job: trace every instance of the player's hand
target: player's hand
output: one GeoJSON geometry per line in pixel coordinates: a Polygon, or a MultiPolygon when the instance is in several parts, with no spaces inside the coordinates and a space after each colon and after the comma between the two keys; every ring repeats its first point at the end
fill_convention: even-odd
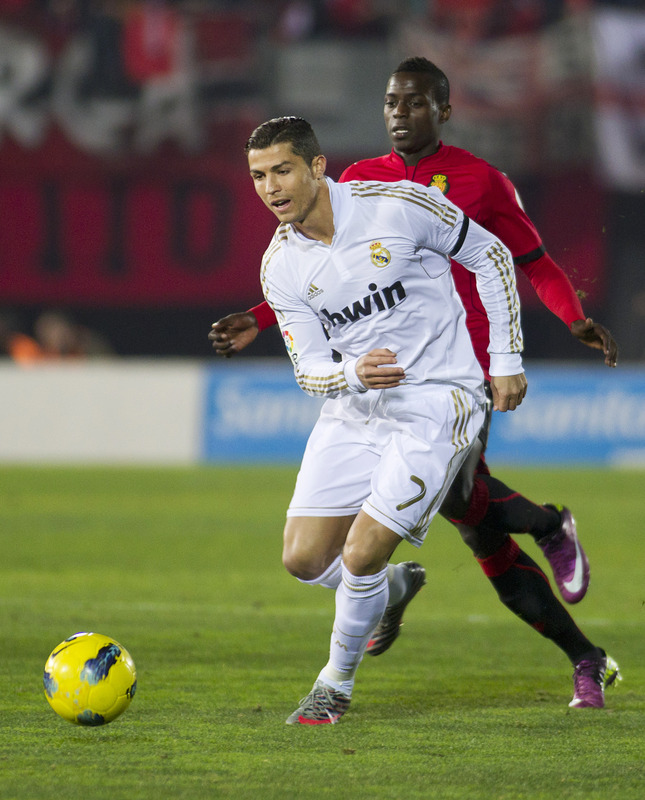
{"type": "Polygon", "coordinates": [[[527,392],[527,381],[524,373],[510,376],[491,376],[490,382],[493,395],[493,410],[498,410],[503,412],[515,410],[522,402],[527,392]]]}
{"type": "Polygon", "coordinates": [[[598,323],[594,323],[590,317],[584,320],[575,320],[571,325],[571,332],[573,336],[583,343],[592,348],[604,351],[605,360],[605,364],[610,367],[616,367],[617,362],[618,350],[617,344],[610,332],[605,327],[598,323]]]}
{"type": "Polygon", "coordinates": [[[396,362],[396,354],[385,347],[373,350],[359,358],[356,364],[356,374],[363,384],[369,389],[384,389],[399,386],[405,378],[405,374],[402,368],[394,366],[396,362]]]}
{"type": "Polygon", "coordinates": [[[259,331],[256,317],[251,312],[238,312],[227,316],[214,323],[208,337],[212,344],[213,348],[218,355],[228,358],[239,352],[254,341],[259,331]]]}

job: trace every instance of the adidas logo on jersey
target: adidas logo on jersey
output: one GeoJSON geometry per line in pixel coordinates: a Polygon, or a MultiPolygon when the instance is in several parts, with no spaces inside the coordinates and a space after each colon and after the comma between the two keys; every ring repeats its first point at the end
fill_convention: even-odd
{"type": "Polygon", "coordinates": [[[324,326],[330,328],[350,322],[354,322],[362,317],[366,317],[378,312],[390,309],[404,300],[406,296],[405,289],[399,280],[390,286],[379,290],[377,284],[369,283],[368,290],[373,293],[353,302],[351,306],[346,306],[340,311],[330,313],[327,309],[322,308],[321,312],[326,318],[329,324],[324,326]]]}
{"type": "Polygon", "coordinates": [[[324,290],[320,289],[312,283],[308,286],[307,296],[307,300],[311,300],[316,297],[323,293],[324,290]]]}

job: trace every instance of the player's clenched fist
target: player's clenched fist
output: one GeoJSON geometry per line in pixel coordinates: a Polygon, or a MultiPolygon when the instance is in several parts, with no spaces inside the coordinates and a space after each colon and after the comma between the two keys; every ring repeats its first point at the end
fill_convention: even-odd
{"type": "Polygon", "coordinates": [[[527,381],[523,372],[512,376],[491,376],[491,387],[493,395],[494,410],[505,411],[514,410],[520,405],[526,394],[527,388],[527,381]]]}

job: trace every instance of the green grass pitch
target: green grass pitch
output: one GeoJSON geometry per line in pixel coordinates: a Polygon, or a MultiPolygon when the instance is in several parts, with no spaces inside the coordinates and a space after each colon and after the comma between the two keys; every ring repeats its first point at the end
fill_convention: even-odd
{"type": "MultiPolygon", "coordinates": [[[[52,468],[4,467],[0,469],[0,799],[93,798],[210,798],[312,800],[319,798],[518,800],[522,798],[642,800],[645,795],[645,474],[636,471],[574,470],[498,470],[499,477],[537,501],[564,502],[573,509],[592,566],[588,597],[571,612],[585,632],[619,661],[625,678],[620,686],[608,692],[605,710],[570,710],[571,664],[559,650],[506,611],[452,527],[436,519],[421,550],[402,544],[395,560],[418,558],[428,569],[428,584],[409,608],[401,638],[388,654],[363,660],[351,708],[338,725],[309,729],[283,724],[326,660],[333,605],[332,592],[299,584],[281,567],[281,532],[296,468],[52,468]],[[126,714],[105,727],[86,729],[64,722],[51,711],[42,693],[42,671],[50,650],[71,633],[90,629],[113,636],[131,652],[138,669],[138,692],[126,714]]],[[[517,537],[533,558],[544,563],[531,538],[517,537]]]]}

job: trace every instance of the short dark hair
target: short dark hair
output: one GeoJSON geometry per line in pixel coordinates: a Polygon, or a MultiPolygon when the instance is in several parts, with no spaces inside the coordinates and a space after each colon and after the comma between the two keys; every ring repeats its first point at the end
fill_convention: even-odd
{"type": "Polygon", "coordinates": [[[444,72],[432,62],[423,57],[411,57],[401,61],[392,74],[403,72],[422,73],[427,74],[431,79],[433,86],[433,93],[436,100],[440,105],[448,105],[450,101],[450,87],[448,79],[444,72]]]}
{"type": "Polygon", "coordinates": [[[266,121],[255,129],[245,144],[245,154],[254,149],[263,150],[275,144],[286,142],[290,143],[294,154],[303,158],[309,166],[315,157],[321,154],[321,149],[311,125],[304,118],[293,116],[283,116],[266,121]]]}

